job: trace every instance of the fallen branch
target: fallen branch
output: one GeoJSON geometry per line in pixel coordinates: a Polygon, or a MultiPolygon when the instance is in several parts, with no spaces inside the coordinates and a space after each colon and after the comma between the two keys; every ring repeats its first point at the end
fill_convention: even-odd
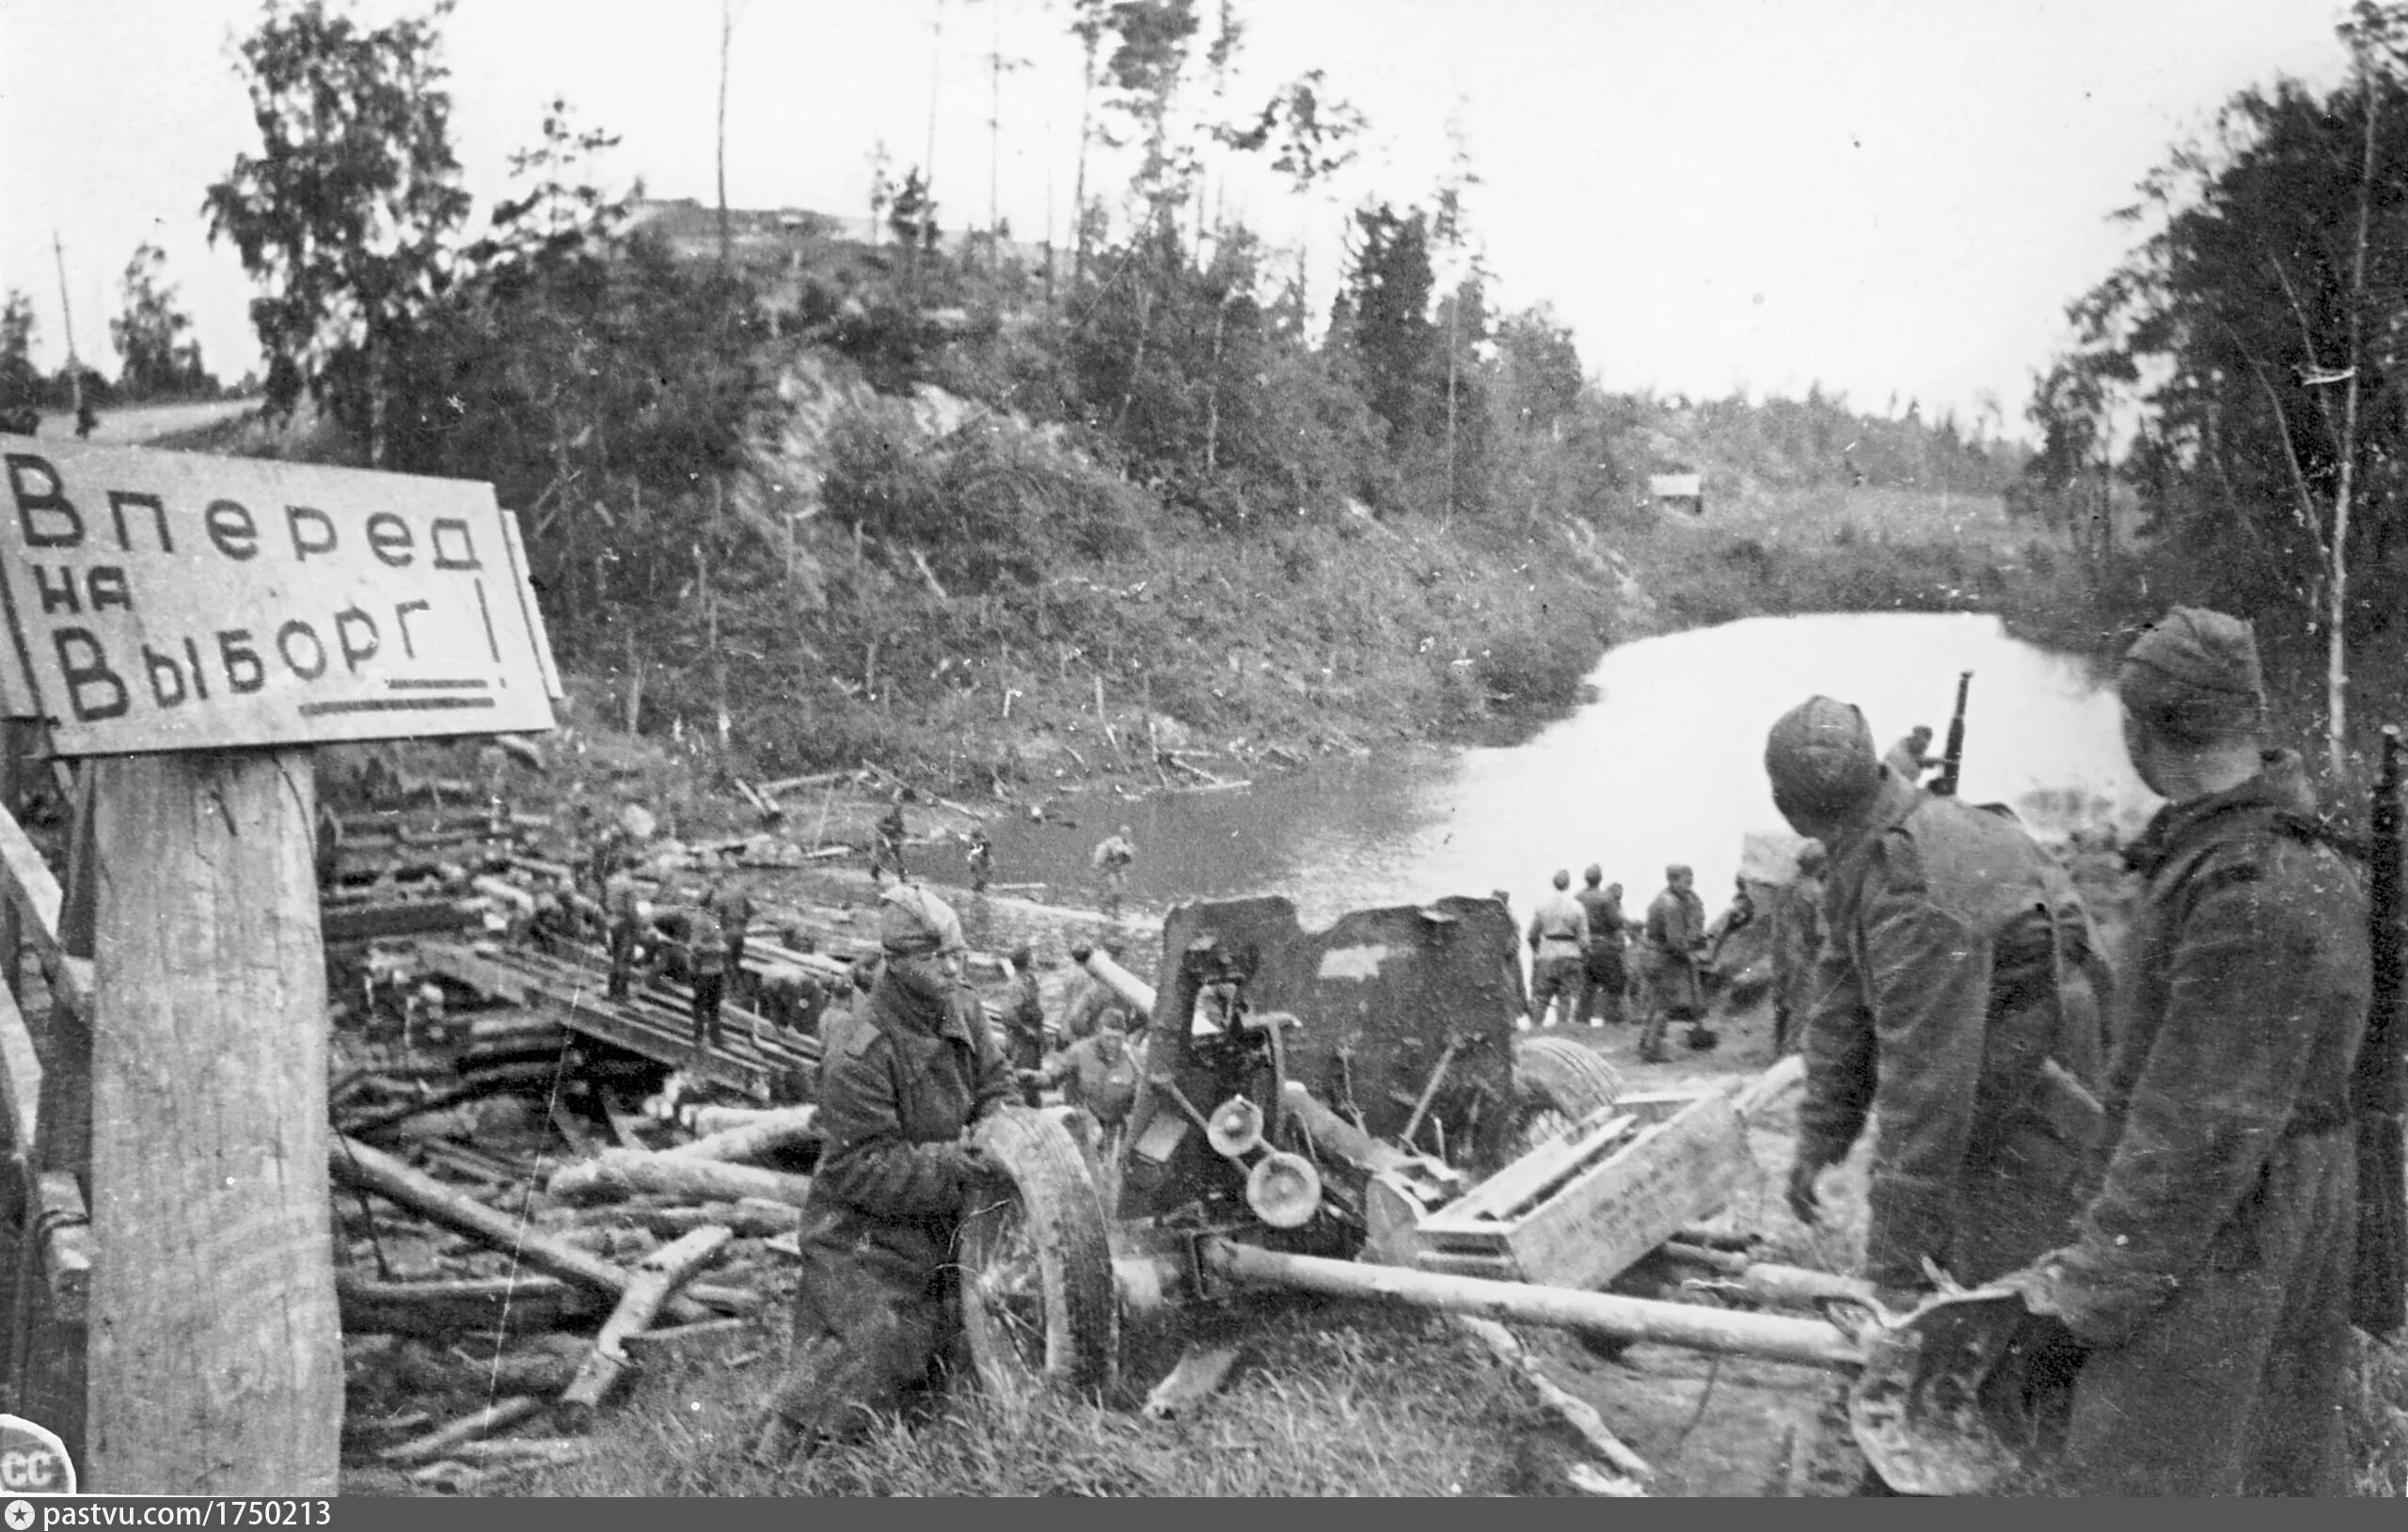
{"type": "Polygon", "coordinates": [[[751,1329],[751,1320],[740,1318],[728,1318],[653,1330],[628,1335],[626,1341],[627,1346],[642,1350],[669,1349],[693,1341],[743,1333],[751,1329]]]}
{"type": "Polygon", "coordinates": [[[664,1152],[609,1149],[593,1159],[563,1166],[553,1174],[546,1187],[550,1195],[565,1201],[605,1200],[642,1192],[662,1192],[687,1201],[737,1200],[752,1197],[800,1206],[809,1188],[810,1178],[755,1167],[664,1152]]]}
{"type": "Polygon", "coordinates": [[[815,1105],[772,1111],[748,1123],[730,1126],[663,1152],[673,1156],[711,1161],[740,1162],[755,1161],[773,1150],[819,1137],[815,1105]]]}
{"type": "MultiPolygon", "coordinates": [[[[525,1223],[455,1192],[390,1155],[350,1137],[338,1135],[329,1161],[330,1175],[337,1183],[382,1195],[440,1225],[475,1238],[526,1264],[615,1300],[625,1295],[630,1278],[624,1270],[553,1239],[525,1223]]],[[[680,1321],[706,1317],[689,1305],[681,1305],[680,1321]]]]}
{"type": "Polygon", "coordinates": [[[383,1282],[339,1270],[335,1280],[340,1323],[344,1335],[392,1334],[441,1340],[466,1334],[491,1334],[506,1322],[515,1331],[556,1330],[590,1319],[602,1308],[602,1300],[590,1290],[547,1275],[415,1282],[383,1282]]]}
{"type": "Polygon", "coordinates": [[[625,1346],[628,1337],[648,1328],[676,1288],[691,1279],[732,1239],[732,1231],[723,1225],[704,1225],[642,1259],[622,1300],[603,1327],[594,1349],[562,1397],[563,1404],[584,1412],[597,1407],[621,1380],[631,1362],[625,1346]]]}
{"type": "Polygon", "coordinates": [[[481,1438],[531,1417],[544,1409],[540,1401],[531,1397],[520,1396],[502,1399],[432,1432],[379,1453],[381,1460],[399,1464],[421,1463],[445,1455],[454,1446],[481,1438]]]}
{"type": "Polygon", "coordinates": [[[1610,1431],[1595,1409],[1566,1391],[1548,1378],[1536,1361],[1504,1325],[1495,1320],[1455,1314],[1454,1321],[1529,1382],[1543,1402],[1576,1430],[1612,1467],[1640,1480],[1655,1477],[1656,1470],[1610,1431]]]}

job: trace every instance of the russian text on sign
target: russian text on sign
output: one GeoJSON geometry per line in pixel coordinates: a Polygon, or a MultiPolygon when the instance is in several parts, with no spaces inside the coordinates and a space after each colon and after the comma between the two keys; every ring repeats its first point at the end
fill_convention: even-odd
{"type": "Polygon", "coordinates": [[[10,632],[0,664],[0,695],[11,715],[47,717],[60,754],[113,753],[451,734],[512,733],[549,729],[559,687],[514,522],[483,483],[245,459],[49,443],[6,453],[0,520],[0,592],[10,632]]]}

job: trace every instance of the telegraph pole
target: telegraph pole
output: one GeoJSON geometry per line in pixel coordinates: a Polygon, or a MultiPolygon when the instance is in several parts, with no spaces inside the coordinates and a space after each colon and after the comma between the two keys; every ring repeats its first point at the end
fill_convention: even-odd
{"type": "Polygon", "coordinates": [[[54,250],[61,295],[62,316],[68,349],[68,368],[72,392],[72,405],[80,426],[84,412],[82,371],[78,358],[72,330],[71,308],[63,258],[63,248],[58,232],[54,229],[54,250]]]}

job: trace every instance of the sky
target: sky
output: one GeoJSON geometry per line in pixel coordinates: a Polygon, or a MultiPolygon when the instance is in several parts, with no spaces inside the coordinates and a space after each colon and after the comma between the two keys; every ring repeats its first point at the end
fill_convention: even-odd
{"type": "MultiPolygon", "coordinates": [[[[1861,410],[1952,409],[1969,422],[1994,402],[2016,432],[2033,375],[2065,340],[2064,305],[2106,274],[2134,236],[2108,219],[2173,144],[2199,134],[2232,92],[2288,73],[2327,88],[2343,78],[2336,0],[1239,0],[1245,33],[1221,111],[1237,118],[1309,68],[1370,120],[1362,153],[1318,202],[1303,202],[1258,166],[1211,165],[1213,201],[1304,266],[1314,306],[1324,308],[1338,273],[1346,208],[1372,198],[1426,204],[1463,145],[1472,236],[1507,308],[1546,303],[1574,331],[1585,367],[1606,387],[1715,396],[1841,390],[1861,410]]],[[[144,239],[162,245],[211,368],[230,381],[258,363],[245,308],[252,291],[230,246],[208,244],[201,196],[256,139],[231,45],[261,14],[258,0],[0,0],[0,283],[34,298],[43,366],[65,358],[56,237],[78,352],[114,372],[106,329],[126,260],[144,239]]],[[[1082,97],[1065,0],[733,0],[725,168],[731,205],[865,213],[874,145],[884,141],[895,169],[930,160],[944,225],[987,220],[991,153],[1000,211],[1023,241],[1068,226],[1082,97]]],[[[707,0],[460,0],[444,31],[457,155],[482,207],[507,187],[507,155],[535,139],[544,103],[563,96],[585,124],[623,134],[614,166],[655,196],[713,199],[720,10],[707,0]]],[[[358,0],[372,22],[424,8],[358,0]]]]}

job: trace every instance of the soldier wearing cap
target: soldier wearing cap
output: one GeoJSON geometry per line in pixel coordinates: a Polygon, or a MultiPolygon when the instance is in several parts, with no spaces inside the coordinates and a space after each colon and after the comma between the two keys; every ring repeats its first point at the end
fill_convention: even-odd
{"type": "Polygon", "coordinates": [[[1584,887],[1576,896],[1588,919],[1589,943],[1584,956],[1578,1015],[1592,1026],[1624,1021],[1626,975],[1624,944],[1626,922],[1622,909],[1623,886],[1618,883],[1601,887],[1603,877],[1601,866],[1592,863],[1584,872],[1584,887]]]}
{"type": "Polygon", "coordinates": [[[1705,943],[1703,902],[1693,890],[1693,869],[1683,863],[1666,867],[1667,887],[1651,901],[1642,927],[1643,976],[1646,987],[1647,1012],[1639,1045],[1642,1062],[1663,1064],[1662,1041],[1670,1019],[1687,1019],[1692,1044],[1699,1042],[1704,1004],[1697,960],[1705,943]]]}
{"type": "Polygon", "coordinates": [[[1015,1082],[975,998],[960,980],[961,927],[952,909],[921,887],[901,884],[884,892],[880,907],[881,968],[858,1015],[832,1008],[825,1019],[817,1108],[825,1145],[803,1207],[792,1347],[787,1371],[756,1442],[756,1454],[769,1462],[862,1430],[877,1413],[896,1409],[907,1392],[943,1377],[959,1336],[955,1247],[966,1200],[989,1177],[983,1157],[969,1142],[972,1127],[1013,1098],[1015,1082]]]}
{"type": "Polygon", "coordinates": [[[2009,1271],[2061,1240],[2073,1208],[2071,1183],[2098,1126],[2087,1084],[2097,1079],[2102,1040],[2087,955],[2094,947],[2088,915],[2066,875],[2004,810],[1980,808],[1922,791],[1885,767],[1857,708],[1820,695],[1785,713],[1769,730],[1765,758],[1775,804],[1798,833],[1818,839],[1829,851],[1824,937],[1803,1023],[1807,1078],[1788,1199],[1801,1221],[1817,1220],[1816,1176],[1846,1158],[1871,1117],[1878,1117],[1868,1195],[1865,1273],[1891,1303],[1906,1303],[1928,1284],[1926,1262],[1969,1285],[2009,1271]]]}
{"type": "Polygon", "coordinates": [[[2104,1156],[2090,1172],[2070,1240],[2010,1279],[2036,1312],[2059,1319],[2084,1347],[2057,1487],[2094,1495],[2345,1494],[2352,1485],[2343,1417],[2354,1243],[2356,1163],[2347,1087],[2370,1005],[2367,895],[2355,863],[2332,844],[2295,753],[2260,750],[2262,680],[2250,627],[2219,612],[2177,607],[2131,645],[2118,673],[2126,750],[2144,782],[2169,801],[2126,855],[2146,881],[2129,945],[2133,964],[2119,987],[2117,1043],[2106,1073],[2104,1156]]]}
{"type": "Polygon", "coordinates": [[[1531,1025],[1553,1026],[1555,1003],[1560,999],[1566,1021],[1576,1021],[1585,955],[1591,941],[1584,905],[1569,894],[1570,877],[1568,870],[1558,869],[1552,879],[1554,892],[1535,908],[1526,937],[1533,956],[1528,1018],[1531,1025]]]}
{"type": "MultiPolygon", "coordinates": [[[[1002,1011],[1011,1063],[1016,1071],[1036,1070],[1043,1065],[1045,1047],[1045,1019],[1035,971],[1033,951],[1023,942],[1008,956],[1011,976],[1003,1001],[1002,1011]]],[[[1032,1108],[1040,1104],[1038,1089],[1023,1082],[1024,1103],[1032,1108]]]]}

